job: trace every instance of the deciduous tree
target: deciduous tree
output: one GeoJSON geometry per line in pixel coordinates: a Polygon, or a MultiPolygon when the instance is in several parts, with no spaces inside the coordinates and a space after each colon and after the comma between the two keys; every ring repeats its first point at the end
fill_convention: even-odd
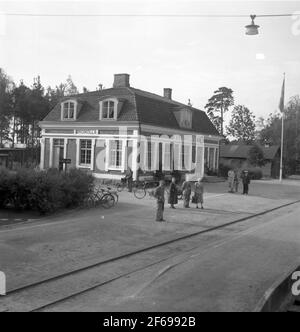
{"type": "MultiPolygon", "coordinates": [[[[284,125],[284,148],[283,152],[285,172],[291,174],[300,171],[299,167],[300,161],[300,96],[295,96],[290,99],[286,107],[284,114],[285,118],[284,125]]],[[[278,112],[271,114],[266,122],[265,128],[262,129],[259,135],[259,139],[262,144],[275,145],[281,146],[282,114],[278,112]]]]}
{"type": "Polygon", "coordinates": [[[10,123],[12,116],[12,109],[13,111],[12,104],[12,96],[13,84],[12,80],[8,77],[4,70],[0,68],[0,146],[2,146],[4,142],[10,140],[10,123]]]}
{"type": "Polygon", "coordinates": [[[228,135],[233,137],[237,140],[248,144],[252,143],[255,139],[255,117],[251,111],[246,107],[242,105],[238,105],[234,107],[229,125],[226,129],[228,135]]]}

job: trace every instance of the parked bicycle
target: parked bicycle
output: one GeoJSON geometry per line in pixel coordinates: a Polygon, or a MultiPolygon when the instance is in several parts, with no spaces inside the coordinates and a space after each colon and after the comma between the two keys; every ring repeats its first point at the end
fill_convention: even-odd
{"type": "Polygon", "coordinates": [[[136,185],[133,190],[134,194],[137,199],[141,199],[145,198],[147,194],[151,197],[149,198],[153,198],[153,193],[154,189],[160,184],[156,181],[152,181],[150,182],[141,182],[137,184],[136,185]]]}
{"type": "Polygon", "coordinates": [[[104,188],[102,189],[108,193],[112,194],[114,197],[116,202],[114,203],[117,204],[119,200],[119,196],[117,190],[116,190],[109,186],[107,186],[104,188]]]}
{"type": "Polygon", "coordinates": [[[101,206],[106,209],[109,209],[116,205],[116,200],[114,196],[103,188],[95,188],[94,190],[89,196],[86,200],[84,205],[89,208],[100,206],[101,206]]]}
{"type": "MultiPolygon", "coordinates": [[[[145,197],[146,195],[146,193],[147,183],[143,181],[133,181],[132,186],[132,191],[134,195],[137,199],[141,199],[145,197]]],[[[121,182],[116,184],[116,188],[117,192],[121,192],[126,189],[127,189],[127,182],[125,178],[124,178],[120,180],[122,181],[121,182]]]]}

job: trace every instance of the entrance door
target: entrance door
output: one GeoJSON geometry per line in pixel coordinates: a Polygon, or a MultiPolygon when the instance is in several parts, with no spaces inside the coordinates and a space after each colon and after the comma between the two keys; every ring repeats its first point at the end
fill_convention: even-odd
{"type": "Polygon", "coordinates": [[[53,166],[54,168],[58,168],[59,170],[63,170],[63,166],[62,162],[61,162],[64,157],[64,139],[55,139],[53,143],[53,166]]]}

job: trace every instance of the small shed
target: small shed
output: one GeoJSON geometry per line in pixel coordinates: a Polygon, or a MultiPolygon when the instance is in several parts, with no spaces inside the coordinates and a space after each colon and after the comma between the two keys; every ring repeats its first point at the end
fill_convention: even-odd
{"type": "Polygon", "coordinates": [[[13,169],[24,166],[36,166],[39,164],[40,152],[40,148],[38,147],[36,148],[0,148],[0,168],[4,168],[13,169]]]}
{"type": "MultiPolygon", "coordinates": [[[[254,167],[248,161],[249,156],[249,152],[254,145],[234,144],[229,144],[227,145],[220,145],[220,164],[236,169],[249,169],[254,167]]],[[[266,162],[265,166],[261,167],[262,172],[264,177],[269,177],[276,178],[279,176],[280,166],[280,146],[259,146],[263,152],[266,162]]]]}

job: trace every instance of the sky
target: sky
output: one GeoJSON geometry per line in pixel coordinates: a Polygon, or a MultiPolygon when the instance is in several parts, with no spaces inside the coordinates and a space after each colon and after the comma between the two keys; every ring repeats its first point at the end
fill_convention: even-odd
{"type": "Polygon", "coordinates": [[[277,110],[284,71],[286,75],[286,102],[291,96],[300,94],[300,1],[238,1],[144,0],[101,0],[93,2],[81,1],[0,1],[0,66],[17,82],[22,79],[26,84],[31,85],[35,76],[40,75],[43,85],[54,87],[71,75],[79,91],[84,87],[94,91],[100,82],[108,89],[112,86],[114,73],[129,73],[131,86],[161,95],[165,87],[173,89],[173,99],[185,103],[190,99],[194,107],[202,109],[217,88],[224,86],[234,89],[235,104],[244,104],[258,117],[265,117],[277,110]],[[250,23],[250,14],[296,14],[292,17],[268,18],[257,17],[255,21],[260,27],[258,36],[246,36],[244,26],[250,23]],[[31,16],[13,15],[11,14],[54,14],[65,15],[99,14],[104,15],[95,17],[71,16],[31,16]],[[217,18],[190,17],[195,14],[222,15],[249,15],[249,17],[217,18]]]}

